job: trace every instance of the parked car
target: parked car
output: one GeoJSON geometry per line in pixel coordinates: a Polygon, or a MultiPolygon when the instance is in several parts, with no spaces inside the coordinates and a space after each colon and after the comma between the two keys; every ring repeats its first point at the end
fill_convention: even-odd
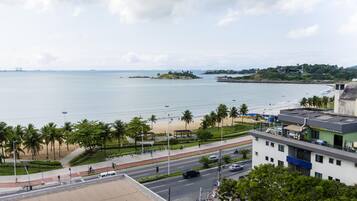
{"type": "Polygon", "coordinates": [[[244,169],[244,166],[242,165],[236,164],[232,164],[229,168],[229,170],[233,172],[234,171],[240,171],[244,169]]]}
{"type": "Polygon", "coordinates": [[[102,178],[111,176],[115,176],[116,174],[116,172],[114,171],[110,171],[106,172],[100,173],[99,178],[102,178]]]}
{"type": "Polygon", "coordinates": [[[216,155],[210,155],[208,158],[210,161],[215,162],[219,160],[219,157],[216,155]]]}
{"type": "Polygon", "coordinates": [[[196,170],[191,170],[184,172],[182,175],[184,179],[195,178],[193,177],[198,177],[200,176],[200,172],[196,170]]]}

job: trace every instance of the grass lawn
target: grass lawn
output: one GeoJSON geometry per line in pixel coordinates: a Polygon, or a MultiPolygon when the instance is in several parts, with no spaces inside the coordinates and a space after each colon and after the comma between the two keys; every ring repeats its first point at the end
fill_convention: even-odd
{"type": "MultiPolygon", "coordinates": [[[[106,158],[113,157],[117,157],[126,155],[137,154],[141,153],[141,147],[139,144],[136,151],[133,146],[127,147],[123,147],[119,149],[116,147],[117,143],[115,140],[112,142],[108,142],[109,146],[106,147],[112,147],[105,150],[98,150],[92,153],[86,152],[70,161],[71,166],[85,165],[105,161],[106,158]]],[[[223,126],[223,134],[224,138],[232,138],[244,135],[250,130],[254,128],[254,124],[240,124],[242,123],[231,126],[223,126]]],[[[199,141],[189,141],[185,141],[170,145],[171,150],[181,149],[181,147],[185,148],[194,146],[198,146],[199,141]]],[[[207,130],[213,134],[213,138],[205,142],[201,142],[201,144],[211,143],[220,140],[220,128],[208,128],[207,130]]],[[[150,151],[150,150],[154,151],[165,150],[167,145],[164,141],[162,144],[151,146],[146,146],[144,151],[150,151]]]]}
{"type": "MultiPolygon", "coordinates": [[[[32,162],[26,163],[26,164],[22,162],[21,163],[17,163],[16,167],[16,171],[17,175],[23,175],[27,174],[25,170],[25,165],[27,164],[29,168],[28,169],[29,173],[36,173],[53,170],[62,168],[62,165],[57,161],[49,161],[51,162],[43,161],[34,161],[32,162]]],[[[0,176],[12,175],[14,174],[13,163],[7,163],[3,164],[0,164],[0,176]]]]}

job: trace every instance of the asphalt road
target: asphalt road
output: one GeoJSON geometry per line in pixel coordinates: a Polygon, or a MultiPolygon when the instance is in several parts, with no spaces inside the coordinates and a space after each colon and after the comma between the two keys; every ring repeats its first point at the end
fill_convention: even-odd
{"type": "MultiPolygon", "coordinates": [[[[158,194],[162,197],[168,200],[169,189],[170,187],[170,196],[172,201],[193,201],[198,200],[200,188],[202,188],[202,197],[206,197],[208,193],[212,191],[217,180],[218,172],[217,168],[214,168],[201,171],[201,176],[196,178],[188,179],[183,179],[182,176],[171,178],[166,179],[148,183],[144,185],[158,194]]],[[[222,171],[222,178],[228,177],[232,177],[239,178],[239,176],[246,175],[251,168],[251,161],[246,162],[242,162],[239,164],[244,164],[244,170],[237,172],[230,172],[227,166],[222,171]]]]}

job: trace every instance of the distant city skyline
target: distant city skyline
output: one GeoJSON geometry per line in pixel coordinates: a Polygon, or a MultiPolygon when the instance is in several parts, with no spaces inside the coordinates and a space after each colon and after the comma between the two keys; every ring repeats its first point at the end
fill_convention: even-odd
{"type": "Polygon", "coordinates": [[[302,63],[317,63],[334,64],[346,67],[357,65],[357,2],[352,0],[215,0],[0,0],[0,70],[20,68],[28,70],[139,70],[190,69],[194,70],[207,69],[234,69],[253,68],[302,63]]]}

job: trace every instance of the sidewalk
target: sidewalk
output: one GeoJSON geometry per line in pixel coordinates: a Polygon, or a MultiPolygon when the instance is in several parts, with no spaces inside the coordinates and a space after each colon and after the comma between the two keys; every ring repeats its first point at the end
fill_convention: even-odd
{"type": "MultiPolygon", "coordinates": [[[[140,155],[128,155],[121,157],[114,158],[110,160],[94,164],[71,167],[71,178],[79,177],[88,175],[88,170],[89,166],[92,166],[96,173],[112,170],[112,163],[114,162],[116,165],[116,170],[120,170],[133,167],[146,165],[154,163],[166,161],[168,156],[168,151],[164,150],[165,151],[157,151],[152,154],[148,153],[140,155]]],[[[251,136],[244,136],[238,138],[227,140],[222,143],[218,142],[193,147],[189,147],[182,150],[172,150],[170,154],[170,159],[173,160],[197,155],[214,152],[220,149],[225,149],[237,146],[242,145],[250,144],[252,139],[251,136]]],[[[50,183],[57,182],[58,180],[57,176],[60,175],[62,181],[69,181],[70,177],[70,173],[68,168],[64,168],[56,170],[40,173],[30,174],[31,186],[39,185],[43,182],[46,183],[50,183]]],[[[15,176],[0,176],[0,188],[14,188],[23,186],[28,185],[28,175],[18,175],[17,178],[18,183],[15,183],[15,176]]]]}

